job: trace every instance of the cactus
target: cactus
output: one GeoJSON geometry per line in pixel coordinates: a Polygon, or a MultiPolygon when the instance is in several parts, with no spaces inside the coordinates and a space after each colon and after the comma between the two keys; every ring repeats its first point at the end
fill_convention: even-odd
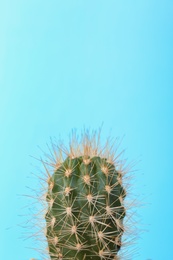
{"type": "Polygon", "coordinates": [[[100,145],[100,136],[95,133],[90,135],[85,132],[79,142],[74,134],[70,144],[69,151],[62,146],[58,149],[53,144],[53,149],[55,157],[49,165],[53,166],[53,175],[48,171],[48,178],[47,182],[48,186],[46,194],[47,208],[45,216],[46,224],[46,236],[49,255],[51,260],[63,260],[70,259],[79,260],[120,259],[118,255],[122,244],[122,238],[124,231],[124,226],[123,221],[126,214],[126,210],[124,204],[124,199],[126,195],[126,191],[123,186],[123,171],[119,164],[118,159],[108,141],[104,147],[100,145]]]}

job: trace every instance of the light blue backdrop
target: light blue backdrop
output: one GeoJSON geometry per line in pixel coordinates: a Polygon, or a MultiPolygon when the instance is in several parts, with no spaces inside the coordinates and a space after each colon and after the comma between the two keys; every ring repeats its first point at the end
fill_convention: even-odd
{"type": "Polygon", "coordinates": [[[26,229],[20,228],[25,221],[28,208],[26,200],[19,195],[30,193],[26,186],[34,187],[35,179],[30,177],[35,161],[30,155],[40,157],[39,146],[45,149],[50,137],[57,137],[62,136],[66,141],[72,128],[76,128],[80,131],[84,126],[96,129],[104,122],[102,136],[107,136],[111,132],[112,136],[125,136],[122,145],[126,150],[126,156],[131,160],[141,161],[136,165],[134,191],[140,194],[143,200],[144,207],[138,209],[141,220],[141,228],[148,231],[139,234],[137,242],[138,254],[134,260],[173,260],[172,240],[173,228],[172,221],[173,175],[173,144],[172,140],[173,126],[173,47],[173,0],[147,0],[113,1],[51,0],[47,1],[33,0],[28,1],[18,0],[0,0],[0,7],[0,166],[0,259],[28,260],[33,257],[38,258],[37,252],[26,247],[36,247],[32,241],[23,239],[26,229]]]}

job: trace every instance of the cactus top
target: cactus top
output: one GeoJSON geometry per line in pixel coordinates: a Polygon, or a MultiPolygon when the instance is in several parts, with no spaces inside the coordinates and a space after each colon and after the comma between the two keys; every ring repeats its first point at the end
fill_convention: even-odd
{"type": "Polygon", "coordinates": [[[126,193],[122,185],[122,173],[117,170],[113,162],[102,156],[90,156],[86,153],[76,157],[68,156],[63,162],[59,163],[52,176],[49,177],[48,184],[47,198],[48,206],[47,212],[45,216],[47,229],[46,235],[48,244],[49,253],[51,260],[72,259],[77,260],[118,259],[118,252],[121,247],[121,240],[124,230],[123,223],[123,219],[125,215],[125,210],[123,202],[126,193]]]}

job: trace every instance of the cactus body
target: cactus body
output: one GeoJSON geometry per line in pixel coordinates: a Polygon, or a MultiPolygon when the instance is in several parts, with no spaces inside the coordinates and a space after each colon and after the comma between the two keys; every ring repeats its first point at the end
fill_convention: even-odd
{"type": "Polygon", "coordinates": [[[123,201],[125,197],[126,193],[122,185],[122,172],[117,170],[114,162],[102,155],[92,154],[85,152],[79,156],[67,156],[65,160],[60,163],[54,171],[53,175],[49,177],[47,196],[48,208],[45,216],[46,222],[46,234],[48,245],[49,253],[51,260],[71,259],[80,260],[118,259],[118,252],[121,247],[121,239],[124,231],[123,222],[125,215],[125,210],[123,201]]]}

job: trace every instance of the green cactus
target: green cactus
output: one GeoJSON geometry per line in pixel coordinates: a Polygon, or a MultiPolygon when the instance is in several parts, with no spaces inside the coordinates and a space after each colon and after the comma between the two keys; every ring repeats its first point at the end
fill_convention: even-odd
{"type": "Polygon", "coordinates": [[[118,259],[118,252],[121,247],[121,241],[124,230],[123,220],[125,216],[126,212],[124,205],[124,200],[126,192],[122,184],[123,171],[117,168],[117,159],[109,146],[109,142],[101,149],[95,134],[91,137],[85,133],[79,143],[74,137],[71,143],[69,151],[65,150],[66,158],[62,159],[62,152],[64,148],[59,149],[60,154],[58,156],[55,147],[54,152],[56,156],[54,163],[54,171],[52,175],[49,174],[48,182],[48,189],[46,194],[46,198],[48,205],[47,211],[45,215],[46,225],[46,235],[48,246],[48,250],[51,260],[72,259],[77,260],[118,259]]]}

